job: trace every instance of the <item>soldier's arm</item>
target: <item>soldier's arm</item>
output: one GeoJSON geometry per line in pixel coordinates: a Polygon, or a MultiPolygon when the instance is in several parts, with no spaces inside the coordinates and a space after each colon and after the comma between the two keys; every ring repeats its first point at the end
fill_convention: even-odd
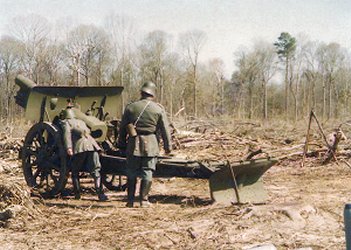
{"type": "Polygon", "coordinates": [[[67,121],[63,121],[62,124],[63,136],[64,146],[66,150],[68,155],[73,155],[73,146],[72,141],[71,128],[68,122],[67,121]]]}
{"type": "Polygon", "coordinates": [[[159,123],[159,127],[161,132],[161,136],[163,141],[164,149],[166,153],[170,153],[172,148],[171,147],[172,143],[171,138],[170,128],[168,120],[166,113],[164,109],[162,109],[160,118],[159,123]]]}
{"type": "Polygon", "coordinates": [[[126,129],[128,122],[129,124],[128,112],[127,107],[122,117],[122,119],[120,125],[119,133],[118,138],[117,147],[121,149],[125,149],[127,146],[127,129],[126,129]]]}

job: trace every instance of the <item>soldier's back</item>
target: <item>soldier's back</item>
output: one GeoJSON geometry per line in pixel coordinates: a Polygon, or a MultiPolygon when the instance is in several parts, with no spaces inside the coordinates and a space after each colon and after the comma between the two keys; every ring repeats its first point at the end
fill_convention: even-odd
{"type": "Polygon", "coordinates": [[[129,104],[127,108],[129,112],[130,116],[130,122],[134,124],[137,120],[137,127],[139,127],[156,126],[159,119],[162,113],[162,107],[158,104],[150,100],[146,99],[143,99],[130,104],[129,104]]]}

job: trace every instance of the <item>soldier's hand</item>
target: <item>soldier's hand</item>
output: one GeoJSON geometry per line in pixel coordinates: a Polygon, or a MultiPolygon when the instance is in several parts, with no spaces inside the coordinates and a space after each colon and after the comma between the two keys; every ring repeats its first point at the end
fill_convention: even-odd
{"type": "Polygon", "coordinates": [[[73,156],[73,152],[72,148],[68,148],[67,151],[67,155],[72,156],[73,156]]]}

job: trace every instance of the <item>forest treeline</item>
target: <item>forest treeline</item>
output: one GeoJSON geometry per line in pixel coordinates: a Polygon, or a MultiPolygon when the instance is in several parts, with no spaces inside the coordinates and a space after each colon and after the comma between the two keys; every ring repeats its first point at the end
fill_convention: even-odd
{"type": "Polygon", "coordinates": [[[295,121],[307,117],[311,109],[324,120],[349,116],[351,73],[350,51],[336,43],[327,43],[310,40],[303,36],[295,37],[284,31],[273,41],[258,41],[249,46],[238,48],[233,54],[234,67],[230,80],[225,77],[224,62],[219,58],[214,58],[204,61],[205,55],[203,49],[207,41],[207,34],[200,30],[189,30],[174,37],[166,31],[157,30],[141,35],[132,19],[117,15],[106,16],[103,26],[77,24],[68,19],[52,24],[42,16],[32,15],[14,17],[8,24],[8,33],[0,38],[0,117],[9,123],[16,115],[21,113],[13,101],[17,88],[14,83],[15,75],[22,74],[41,85],[102,86],[123,86],[125,90],[123,95],[125,104],[138,98],[140,84],[146,80],[154,81],[158,88],[157,98],[166,108],[170,116],[216,117],[223,115],[239,119],[260,119],[267,120],[279,118],[289,121],[295,121]]]}

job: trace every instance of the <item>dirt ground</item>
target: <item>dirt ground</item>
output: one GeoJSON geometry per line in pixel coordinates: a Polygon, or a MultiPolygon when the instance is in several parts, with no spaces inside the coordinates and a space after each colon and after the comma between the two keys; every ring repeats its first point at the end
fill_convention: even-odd
{"type": "MultiPolygon", "coordinates": [[[[228,151],[232,152],[231,157],[239,159],[252,144],[265,145],[265,150],[275,152],[270,154],[280,158],[280,162],[263,175],[264,185],[269,197],[265,204],[255,205],[251,204],[224,206],[211,202],[208,181],[182,178],[155,179],[151,193],[152,208],[125,208],[126,192],[106,191],[110,200],[106,202],[98,202],[92,191],[92,181],[89,177],[82,180],[83,191],[82,200],[74,200],[72,196],[44,200],[37,197],[30,197],[20,167],[20,162],[12,155],[0,158],[0,186],[13,185],[22,190],[23,201],[13,202],[22,207],[16,215],[0,226],[0,249],[248,249],[261,244],[272,244],[278,249],[345,249],[345,238],[343,220],[343,210],[345,203],[351,202],[351,169],[344,163],[340,161],[322,165],[320,157],[308,157],[304,168],[300,167],[302,157],[291,150],[296,148],[301,151],[300,144],[304,142],[305,128],[298,129],[282,127],[281,133],[275,128],[263,128],[245,124],[245,130],[234,127],[228,134],[233,136],[235,143],[231,144],[222,138],[218,143],[227,146],[224,148],[212,147],[214,142],[209,142],[208,138],[198,137],[206,140],[210,145],[185,146],[174,153],[196,156],[203,155],[220,159],[228,151]],[[245,141],[238,140],[245,137],[245,141]]],[[[340,146],[343,155],[337,156],[347,159],[349,139],[340,146]]],[[[312,135],[316,142],[321,142],[319,137],[312,135]]],[[[346,131],[345,135],[351,137],[351,133],[346,131]]],[[[67,189],[72,188],[69,182],[67,189]]]]}

